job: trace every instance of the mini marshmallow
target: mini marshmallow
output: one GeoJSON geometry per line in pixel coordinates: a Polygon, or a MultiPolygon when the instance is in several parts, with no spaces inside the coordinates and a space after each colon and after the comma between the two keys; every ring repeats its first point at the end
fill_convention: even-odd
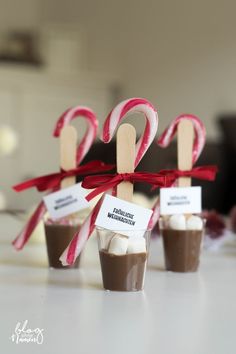
{"type": "Polygon", "coordinates": [[[128,243],[128,247],[127,252],[128,254],[137,253],[146,253],[146,241],[143,237],[140,237],[136,238],[129,238],[128,243]]]}
{"type": "Polygon", "coordinates": [[[171,229],[178,230],[186,230],[186,223],[185,216],[182,214],[174,214],[176,215],[172,215],[169,219],[169,226],[171,229]]]}
{"type": "Polygon", "coordinates": [[[186,226],[187,230],[202,230],[203,228],[203,222],[201,218],[197,216],[191,215],[193,216],[191,216],[187,219],[186,226]]]}
{"type": "Polygon", "coordinates": [[[124,255],[127,253],[128,243],[128,238],[120,235],[119,234],[115,234],[112,238],[110,242],[109,248],[108,252],[115,255],[124,255]]]}

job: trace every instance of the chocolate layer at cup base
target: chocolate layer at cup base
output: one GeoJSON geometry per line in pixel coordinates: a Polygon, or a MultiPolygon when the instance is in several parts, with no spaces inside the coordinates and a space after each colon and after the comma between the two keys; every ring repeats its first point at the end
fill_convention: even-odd
{"type": "Polygon", "coordinates": [[[203,230],[181,230],[165,229],[161,229],[163,241],[165,258],[166,270],[177,272],[193,272],[197,271],[199,264],[200,251],[202,238],[203,234],[203,230]]]}
{"type": "Polygon", "coordinates": [[[79,229],[78,225],[73,225],[51,224],[46,224],[44,225],[45,229],[45,233],[47,249],[49,265],[49,267],[56,268],[68,269],[73,268],[78,268],[80,260],[80,257],[78,257],[74,264],[70,266],[63,266],[59,259],[61,255],[68,245],[72,239],[74,235],[79,229]]]}
{"type": "Polygon", "coordinates": [[[147,253],[135,253],[120,255],[116,255],[109,253],[104,249],[99,251],[102,272],[103,282],[104,287],[106,290],[121,291],[138,291],[143,289],[144,279],[146,267],[147,257],[147,253]]]}
{"type": "Polygon", "coordinates": [[[104,287],[106,290],[121,291],[138,291],[143,289],[146,266],[148,254],[147,249],[147,241],[144,236],[144,232],[133,232],[130,237],[113,231],[114,232],[104,229],[98,229],[99,253],[104,287]]]}

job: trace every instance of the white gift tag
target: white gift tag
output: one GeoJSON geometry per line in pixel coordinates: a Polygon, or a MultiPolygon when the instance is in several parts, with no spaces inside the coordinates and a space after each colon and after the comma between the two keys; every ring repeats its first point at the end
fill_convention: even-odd
{"type": "Polygon", "coordinates": [[[87,189],[82,188],[81,183],[79,183],[72,186],[58,191],[54,193],[49,194],[43,198],[51,218],[58,219],[74,213],[78,211],[89,207],[89,203],[85,198],[88,193],[87,189]]]}
{"type": "Polygon", "coordinates": [[[127,236],[132,237],[143,236],[145,231],[146,230],[153,211],[115,197],[106,194],[96,219],[95,225],[121,234],[127,236]]]}
{"type": "Polygon", "coordinates": [[[160,188],[160,211],[161,215],[184,214],[201,213],[202,209],[201,194],[201,187],[186,187],[182,188],[160,188]]]}

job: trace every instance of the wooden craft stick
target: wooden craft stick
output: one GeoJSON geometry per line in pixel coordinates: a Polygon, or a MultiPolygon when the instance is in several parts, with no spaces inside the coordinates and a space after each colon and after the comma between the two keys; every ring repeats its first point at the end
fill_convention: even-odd
{"type": "MultiPolygon", "coordinates": [[[[117,158],[116,156],[117,162],[117,173],[130,173],[134,172],[135,153],[136,131],[132,125],[128,124],[124,124],[119,127],[117,134],[117,144],[116,148],[117,158]]],[[[117,187],[117,197],[124,200],[132,202],[133,196],[133,184],[129,182],[121,182],[117,187]]]]}
{"type": "MultiPolygon", "coordinates": [[[[194,134],[194,130],[192,122],[188,120],[184,120],[179,123],[177,133],[177,139],[178,161],[178,169],[184,171],[191,170],[192,168],[192,154],[193,148],[194,134]]],[[[191,178],[189,177],[181,177],[178,181],[178,186],[181,187],[187,187],[191,186],[191,178]]]]}
{"type": "MultiPolygon", "coordinates": [[[[71,169],[76,168],[76,160],[77,138],[77,133],[76,129],[72,126],[67,126],[62,129],[60,136],[60,165],[62,169],[66,170],[66,171],[71,169]]],[[[61,182],[61,189],[69,187],[75,184],[76,183],[76,179],[75,175],[70,177],[64,178],[61,182]]]]}

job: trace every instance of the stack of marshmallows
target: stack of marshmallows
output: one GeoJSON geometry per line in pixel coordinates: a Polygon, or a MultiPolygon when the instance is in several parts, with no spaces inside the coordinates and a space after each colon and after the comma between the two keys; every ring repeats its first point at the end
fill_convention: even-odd
{"type": "Polygon", "coordinates": [[[167,228],[175,230],[202,230],[203,228],[203,223],[202,219],[198,216],[192,215],[177,214],[170,216],[171,217],[167,220],[166,221],[167,225],[165,225],[165,228],[167,228]]]}
{"type": "Polygon", "coordinates": [[[108,253],[116,255],[121,255],[139,253],[146,253],[147,249],[146,248],[146,241],[144,237],[140,237],[132,235],[131,237],[127,237],[117,233],[111,233],[111,231],[105,231],[104,229],[104,233],[101,236],[100,240],[101,244],[100,247],[108,252],[108,253]]]}

